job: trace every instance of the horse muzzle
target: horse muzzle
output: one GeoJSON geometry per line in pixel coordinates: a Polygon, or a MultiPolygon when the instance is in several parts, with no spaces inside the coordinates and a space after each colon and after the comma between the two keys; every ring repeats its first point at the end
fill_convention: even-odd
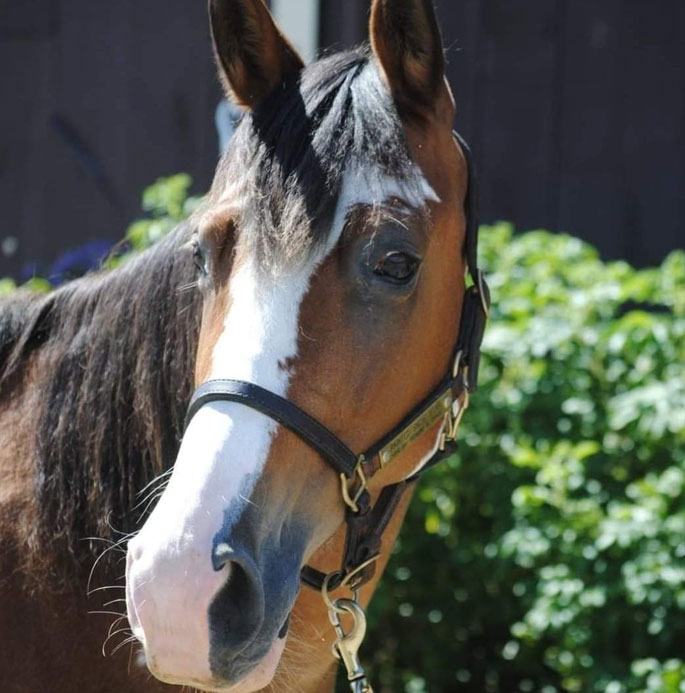
{"type": "Polygon", "coordinates": [[[149,544],[146,529],[129,544],[127,560],[127,608],[133,633],[144,646],[147,663],[153,675],[164,682],[215,691],[230,690],[236,693],[260,690],[271,683],[283,651],[288,632],[289,617],[300,586],[300,572],[307,535],[303,531],[285,530],[259,538],[239,523],[229,534],[216,533],[211,551],[199,552],[191,542],[181,550],[179,542],[149,544]]]}

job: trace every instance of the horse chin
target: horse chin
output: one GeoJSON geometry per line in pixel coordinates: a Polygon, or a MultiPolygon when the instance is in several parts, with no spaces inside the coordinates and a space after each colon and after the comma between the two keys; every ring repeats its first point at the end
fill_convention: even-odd
{"type": "Polygon", "coordinates": [[[187,680],[166,675],[156,669],[154,660],[147,659],[147,665],[151,673],[161,682],[177,686],[189,686],[198,690],[214,693],[255,693],[264,689],[272,683],[285,648],[286,639],[277,638],[272,645],[265,657],[243,678],[239,682],[220,684],[215,681],[187,680]]]}
{"type": "Polygon", "coordinates": [[[233,693],[253,693],[267,687],[273,681],[285,647],[286,640],[280,638],[275,641],[267,654],[255,668],[240,682],[227,688],[221,690],[233,693]]]}

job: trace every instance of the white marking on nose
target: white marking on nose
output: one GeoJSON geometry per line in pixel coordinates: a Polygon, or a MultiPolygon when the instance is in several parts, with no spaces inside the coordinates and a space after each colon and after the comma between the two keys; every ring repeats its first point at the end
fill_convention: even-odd
{"type": "MultiPolygon", "coordinates": [[[[216,534],[221,530],[227,535],[256,483],[268,456],[272,436],[278,426],[273,420],[241,404],[217,401],[202,408],[191,421],[185,435],[169,486],[140,536],[146,538],[149,524],[158,528],[158,540],[166,535],[171,548],[179,551],[191,544],[209,560],[216,534]],[[233,508],[235,516],[226,516],[227,508],[233,508]]],[[[251,260],[242,265],[231,280],[229,305],[222,332],[213,350],[209,379],[236,379],[254,383],[282,396],[286,396],[290,375],[281,365],[296,356],[300,305],[307,290],[313,267],[276,279],[262,275],[251,260]]]]}
{"type": "MultiPolygon", "coordinates": [[[[211,680],[209,606],[230,575],[231,565],[215,559],[231,554],[230,531],[244,509],[267,459],[277,424],[269,418],[238,403],[216,402],[203,407],[188,425],[169,485],[135,542],[141,550],[128,575],[133,611],[139,620],[146,650],[155,663],[155,670],[185,680],[211,680]]],[[[291,375],[282,365],[297,355],[299,311],[317,262],[278,277],[264,276],[250,259],[238,268],[231,280],[229,304],[221,334],[213,350],[209,379],[237,379],[254,383],[285,397],[291,375]]]]}

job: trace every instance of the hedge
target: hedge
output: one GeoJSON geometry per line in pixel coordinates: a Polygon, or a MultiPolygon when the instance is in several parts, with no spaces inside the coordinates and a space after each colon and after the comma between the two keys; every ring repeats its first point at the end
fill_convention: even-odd
{"type": "Polygon", "coordinates": [[[574,238],[540,231],[516,235],[507,223],[482,229],[482,257],[495,296],[492,319],[485,341],[481,387],[465,420],[460,453],[430,474],[417,493],[384,583],[372,606],[372,638],[366,647],[380,691],[435,692],[640,692],[683,693],[685,689],[685,265],[685,252],[673,252],[658,269],[637,271],[623,262],[603,263],[594,248],[574,238]]]}

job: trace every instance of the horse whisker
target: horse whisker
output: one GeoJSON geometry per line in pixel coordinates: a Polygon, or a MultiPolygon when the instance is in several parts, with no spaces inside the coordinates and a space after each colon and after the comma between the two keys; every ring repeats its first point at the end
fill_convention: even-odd
{"type": "Polygon", "coordinates": [[[108,656],[106,652],[106,646],[109,640],[113,637],[121,633],[126,633],[130,634],[130,628],[122,628],[124,629],[117,630],[112,633],[108,636],[104,642],[101,650],[104,657],[108,656]]]}
{"type": "Polygon", "coordinates": [[[143,494],[151,487],[166,477],[172,474],[174,468],[172,468],[164,472],[156,477],[140,490],[136,495],[139,496],[143,494]]]}
{"type": "Polygon", "coordinates": [[[79,541],[97,541],[109,543],[111,546],[115,546],[119,544],[119,541],[115,542],[110,539],[101,537],[84,537],[79,539],[81,540],[79,541]]]}
{"type": "Polygon", "coordinates": [[[199,282],[196,281],[191,283],[178,287],[177,292],[179,294],[187,293],[193,290],[198,288],[199,282]]]}
{"type": "Polygon", "coordinates": [[[89,574],[86,588],[86,592],[89,593],[90,591],[92,579],[94,575],[95,570],[97,566],[104,556],[110,551],[118,546],[118,544],[114,544],[107,548],[96,558],[89,574]]]}
{"type": "Polygon", "coordinates": [[[108,629],[108,635],[105,641],[105,644],[109,638],[112,637],[113,633],[111,632],[127,617],[121,616],[119,618],[115,619],[108,629]]]}
{"type": "Polygon", "coordinates": [[[140,515],[141,519],[146,516],[147,513],[152,505],[162,497],[163,491],[160,491],[154,496],[150,499],[147,505],[140,515]]]}
{"type": "Polygon", "coordinates": [[[87,596],[91,596],[93,594],[100,591],[111,590],[125,590],[125,585],[110,585],[108,586],[104,586],[93,589],[87,592],[87,596]]]}
{"type": "Polygon", "coordinates": [[[156,497],[161,491],[165,490],[168,483],[169,482],[165,480],[161,485],[153,489],[132,508],[133,511],[137,510],[146,503],[152,498],[156,497]]]}
{"type": "Polygon", "coordinates": [[[130,636],[123,641],[119,645],[114,648],[110,654],[110,656],[114,656],[117,652],[125,646],[132,643],[136,642],[137,638],[134,636],[130,636]]]}

